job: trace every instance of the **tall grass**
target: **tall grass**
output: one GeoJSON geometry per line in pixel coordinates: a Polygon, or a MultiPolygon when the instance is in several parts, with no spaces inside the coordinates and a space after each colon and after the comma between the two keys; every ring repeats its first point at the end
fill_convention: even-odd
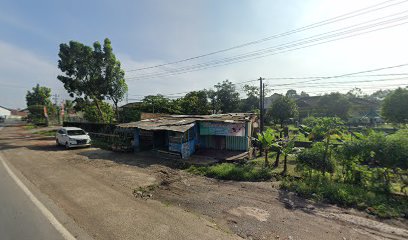
{"type": "Polygon", "coordinates": [[[200,166],[202,167],[192,166],[187,169],[188,172],[209,177],[226,180],[247,181],[259,181],[271,179],[273,175],[271,169],[267,168],[260,167],[253,164],[243,164],[224,163],[211,166],[200,166]]]}
{"type": "Polygon", "coordinates": [[[298,193],[300,196],[338,205],[344,207],[355,207],[361,210],[365,210],[370,213],[383,218],[400,217],[408,218],[408,200],[407,196],[392,195],[381,192],[371,191],[361,186],[333,181],[325,177],[319,176],[313,176],[310,178],[306,178],[301,180],[291,179],[286,179],[281,183],[281,188],[289,190],[298,193]]]}

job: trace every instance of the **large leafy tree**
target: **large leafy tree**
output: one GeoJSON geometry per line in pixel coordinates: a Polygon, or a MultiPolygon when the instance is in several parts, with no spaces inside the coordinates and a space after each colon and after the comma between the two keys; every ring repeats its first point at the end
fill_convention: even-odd
{"type": "Polygon", "coordinates": [[[101,106],[101,102],[106,99],[110,99],[117,104],[122,98],[127,89],[126,83],[124,81],[124,72],[121,68],[120,63],[113,53],[110,40],[106,38],[103,46],[98,42],[93,43],[93,48],[75,41],[70,41],[69,44],[64,43],[60,45],[58,66],[64,74],[57,77],[64,85],[65,89],[70,93],[71,97],[82,98],[86,100],[90,98],[95,106],[101,119],[103,119],[104,115],[101,106]]]}
{"type": "Polygon", "coordinates": [[[291,98],[295,98],[299,96],[297,93],[297,91],[293,89],[289,89],[291,90],[287,90],[286,95],[287,97],[291,98]]]}
{"type": "Polygon", "coordinates": [[[40,105],[47,106],[51,105],[51,99],[50,101],[51,93],[51,89],[37,84],[36,86],[32,88],[32,91],[27,91],[26,98],[26,100],[27,106],[40,105]]]}
{"type": "Polygon", "coordinates": [[[188,114],[199,115],[208,114],[210,107],[209,108],[208,97],[206,91],[193,91],[188,93],[181,99],[180,100],[180,104],[181,112],[184,114],[188,114]]]}
{"type": "Polygon", "coordinates": [[[123,77],[119,79],[115,79],[109,89],[109,93],[107,97],[109,99],[113,102],[115,109],[115,113],[117,121],[119,119],[118,104],[118,103],[124,99],[124,97],[128,90],[128,87],[123,77]]]}
{"type": "Polygon", "coordinates": [[[283,128],[283,123],[290,118],[296,117],[298,114],[298,109],[296,104],[293,100],[286,96],[279,96],[278,98],[273,101],[271,107],[267,112],[266,117],[268,121],[272,120],[276,123],[280,123],[283,128]]]}
{"type": "Polygon", "coordinates": [[[46,120],[44,114],[44,106],[48,108],[49,113],[55,113],[54,108],[52,105],[50,98],[51,96],[51,89],[37,84],[36,86],[32,88],[32,91],[27,91],[26,98],[27,107],[29,111],[29,119],[35,123],[46,123],[46,120]]]}
{"type": "Polygon", "coordinates": [[[245,85],[243,87],[246,94],[247,98],[241,100],[240,109],[243,112],[254,112],[258,110],[259,108],[259,88],[255,86],[245,85]]]}
{"type": "Polygon", "coordinates": [[[219,83],[214,86],[215,88],[216,99],[218,103],[219,108],[223,113],[227,113],[234,112],[238,110],[239,102],[240,102],[239,93],[237,92],[234,84],[228,80],[222,81],[224,82],[219,83]]]}
{"type": "Polygon", "coordinates": [[[156,113],[172,113],[172,106],[171,108],[172,103],[171,100],[167,98],[162,95],[158,94],[159,95],[148,95],[143,98],[141,107],[143,111],[147,112],[156,113]]]}
{"type": "Polygon", "coordinates": [[[219,105],[217,100],[217,96],[216,92],[212,89],[206,90],[208,89],[204,89],[204,90],[206,93],[210,101],[210,108],[212,112],[212,113],[216,113],[219,109],[219,105]]]}
{"type": "Polygon", "coordinates": [[[398,88],[393,92],[387,95],[383,101],[382,106],[381,112],[384,117],[389,121],[395,123],[407,123],[408,121],[408,89],[398,88]]]}
{"type": "Polygon", "coordinates": [[[318,107],[316,111],[321,113],[325,116],[330,117],[338,117],[343,119],[347,119],[351,104],[345,96],[339,93],[331,93],[323,96],[319,99],[318,103],[318,107]]]}

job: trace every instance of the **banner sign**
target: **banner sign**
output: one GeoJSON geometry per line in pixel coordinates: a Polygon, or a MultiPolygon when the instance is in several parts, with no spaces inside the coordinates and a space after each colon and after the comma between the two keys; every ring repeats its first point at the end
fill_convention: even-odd
{"type": "Polygon", "coordinates": [[[44,106],[44,110],[43,108],[45,118],[48,118],[48,115],[46,106],[44,106]]]}
{"type": "Polygon", "coordinates": [[[211,122],[200,122],[200,135],[212,135],[233,136],[245,136],[245,123],[231,123],[211,122]]]}

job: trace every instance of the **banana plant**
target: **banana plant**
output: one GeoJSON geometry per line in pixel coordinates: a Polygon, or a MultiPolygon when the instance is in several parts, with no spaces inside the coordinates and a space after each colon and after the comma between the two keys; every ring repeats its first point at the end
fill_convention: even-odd
{"type": "Polygon", "coordinates": [[[273,130],[268,128],[266,131],[259,133],[258,134],[257,140],[259,141],[262,146],[263,151],[264,149],[265,157],[265,166],[269,166],[268,155],[269,150],[273,145],[274,144],[276,139],[275,138],[274,132],[273,130]]]}

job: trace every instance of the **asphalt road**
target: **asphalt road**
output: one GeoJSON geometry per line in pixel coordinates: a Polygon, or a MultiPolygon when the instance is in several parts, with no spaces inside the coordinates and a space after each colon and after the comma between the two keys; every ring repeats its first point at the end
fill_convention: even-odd
{"type": "Polygon", "coordinates": [[[54,240],[64,239],[62,236],[54,227],[36,206],[16,183],[6,170],[2,162],[3,161],[0,157],[0,239],[5,240],[45,240],[50,239],[54,240]]]}

